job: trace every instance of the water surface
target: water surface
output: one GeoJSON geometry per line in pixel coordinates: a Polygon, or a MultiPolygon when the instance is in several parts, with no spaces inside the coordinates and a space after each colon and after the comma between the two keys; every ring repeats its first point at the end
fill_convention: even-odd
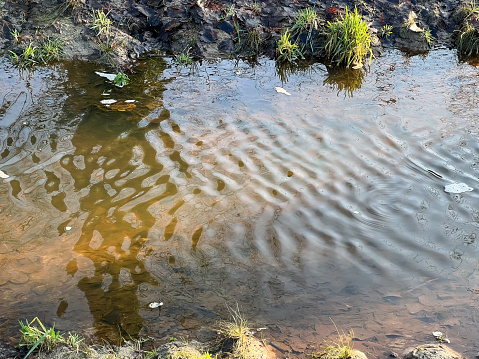
{"type": "Polygon", "coordinates": [[[454,348],[473,358],[479,335],[476,321],[479,284],[477,234],[479,224],[477,68],[457,61],[453,52],[441,50],[424,57],[410,57],[394,52],[374,61],[369,72],[343,72],[318,64],[299,70],[277,70],[273,61],[262,60],[258,66],[243,62],[223,61],[180,70],[157,58],[141,64],[128,87],[116,88],[94,73],[95,65],[67,63],[20,74],[2,59],[0,78],[0,169],[11,177],[0,181],[0,335],[8,341],[18,331],[17,319],[37,317],[61,330],[75,330],[96,339],[118,340],[120,335],[147,335],[159,340],[175,336],[207,338],[213,322],[228,315],[225,304],[238,305],[253,326],[269,328],[261,334],[276,347],[301,357],[328,338],[334,338],[334,323],[343,331],[354,330],[355,346],[377,358],[432,339],[431,331],[446,331],[454,348]],[[464,182],[475,190],[461,194],[444,193],[445,184],[464,182]],[[161,312],[147,308],[152,301],[165,302],[161,312]],[[275,86],[283,86],[292,96],[276,93],[275,86]],[[115,99],[119,102],[106,108],[101,99],[115,99]]]}

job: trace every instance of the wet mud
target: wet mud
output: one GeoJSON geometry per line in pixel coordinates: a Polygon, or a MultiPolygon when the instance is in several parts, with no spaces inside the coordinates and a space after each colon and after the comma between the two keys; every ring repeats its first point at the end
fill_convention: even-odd
{"type": "MultiPolygon", "coordinates": [[[[322,30],[326,24],[343,14],[346,8],[352,9],[357,8],[370,28],[374,52],[377,56],[386,48],[396,47],[413,52],[425,52],[431,49],[454,46],[454,32],[460,28],[460,9],[466,2],[450,0],[443,1],[427,0],[363,0],[341,1],[334,0],[316,1],[299,0],[295,1],[273,0],[254,1],[202,0],[195,1],[179,0],[154,1],[122,0],[111,1],[101,0],[23,1],[1,0],[0,5],[0,50],[7,54],[11,50],[18,53],[27,43],[49,38],[60,38],[64,43],[65,58],[95,61],[115,66],[127,67],[142,54],[160,52],[170,54],[187,53],[198,59],[266,56],[271,58],[275,57],[276,43],[285,29],[291,27],[300,9],[313,8],[321,19],[313,35],[321,46],[322,30]],[[103,43],[105,36],[93,28],[93,12],[103,12],[112,22],[107,49],[103,43]],[[427,29],[434,40],[428,42],[423,35],[427,29]],[[383,32],[384,26],[392,26],[391,33],[386,36],[383,32]],[[414,26],[403,26],[410,18],[414,19],[414,26]]],[[[323,52],[319,51],[314,57],[321,57],[323,52]]]]}

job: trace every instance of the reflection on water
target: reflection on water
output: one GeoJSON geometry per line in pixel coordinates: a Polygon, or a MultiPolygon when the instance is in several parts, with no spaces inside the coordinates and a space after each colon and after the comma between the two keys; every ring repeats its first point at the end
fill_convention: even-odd
{"type": "Polygon", "coordinates": [[[338,95],[343,92],[345,96],[353,97],[354,91],[360,89],[363,82],[367,74],[367,69],[363,68],[359,69],[353,69],[335,66],[327,66],[328,74],[322,85],[329,85],[333,89],[337,90],[338,95]]]}
{"type": "Polygon", "coordinates": [[[6,338],[15,334],[17,319],[37,316],[61,330],[73,330],[114,341],[125,335],[149,335],[157,338],[203,336],[212,322],[227,315],[225,304],[237,301],[255,325],[268,327],[267,338],[301,357],[308,347],[335,333],[329,317],[343,330],[354,329],[359,348],[382,357],[387,348],[395,350],[429,340],[430,331],[444,330],[460,350],[471,351],[478,334],[474,315],[479,285],[476,236],[479,221],[477,191],[454,195],[443,192],[445,184],[461,181],[476,189],[478,177],[477,107],[474,102],[475,68],[457,62],[452,52],[437,52],[426,58],[406,58],[394,53],[374,62],[370,70],[341,71],[317,64],[303,70],[278,70],[273,62],[265,61],[260,66],[224,61],[197,67],[193,77],[169,69],[163,60],[151,60],[140,65],[129,86],[119,89],[94,74],[94,65],[65,64],[21,78],[10,68],[1,73],[0,169],[11,176],[0,183],[0,209],[2,237],[0,241],[0,334],[6,338]],[[149,302],[164,301],[162,311],[148,309],[149,302]],[[109,107],[99,104],[103,98],[119,101],[109,107]],[[292,96],[276,93],[275,86],[283,86],[292,96]]]}

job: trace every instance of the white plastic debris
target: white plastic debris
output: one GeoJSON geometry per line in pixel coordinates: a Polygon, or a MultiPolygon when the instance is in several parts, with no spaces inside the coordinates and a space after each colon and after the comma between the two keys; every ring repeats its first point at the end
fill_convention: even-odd
{"type": "Polygon", "coordinates": [[[292,95],[287,91],[281,87],[275,87],[276,92],[280,93],[290,96],[292,95]]]}
{"type": "Polygon", "coordinates": [[[153,309],[156,308],[163,306],[163,302],[150,302],[148,306],[153,309]]]}
{"type": "Polygon", "coordinates": [[[452,184],[446,185],[444,190],[448,193],[461,193],[471,191],[474,189],[470,187],[466,184],[464,183],[454,183],[452,184]]]}
{"type": "Polygon", "coordinates": [[[65,229],[67,231],[69,231],[73,228],[70,226],[66,226],[65,229]]]}
{"type": "Polygon", "coordinates": [[[110,81],[114,81],[114,80],[116,76],[116,74],[111,74],[99,72],[94,72],[98,75],[102,77],[106,78],[110,81]]]}
{"type": "Polygon", "coordinates": [[[135,100],[126,100],[123,102],[128,103],[133,103],[137,101],[135,100]]]}
{"type": "Polygon", "coordinates": [[[106,100],[101,100],[100,102],[105,105],[108,105],[113,104],[117,102],[117,100],[111,99],[104,99],[106,100]]]}
{"type": "Polygon", "coordinates": [[[437,340],[441,342],[450,343],[450,341],[446,336],[445,334],[439,331],[434,331],[436,332],[432,332],[432,334],[435,338],[437,340]]]}
{"type": "Polygon", "coordinates": [[[9,178],[10,176],[8,175],[4,172],[0,170],[0,178],[5,179],[9,178]]]}

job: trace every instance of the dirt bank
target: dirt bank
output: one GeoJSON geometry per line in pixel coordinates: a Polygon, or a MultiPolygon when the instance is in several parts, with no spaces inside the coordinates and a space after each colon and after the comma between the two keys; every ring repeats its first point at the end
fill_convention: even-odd
{"type": "MultiPolygon", "coordinates": [[[[1,33],[0,42],[0,52],[8,55],[10,50],[19,53],[30,44],[37,44],[46,39],[58,38],[64,41],[63,49],[65,58],[102,62],[118,66],[126,66],[144,53],[159,52],[172,54],[187,53],[197,58],[225,58],[241,56],[275,56],[276,43],[285,29],[292,26],[300,9],[313,8],[320,19],[312,34],[320,49],[322,30],[327,23],[344,12],[346,8],[352,9],[356,7],[368,24],[372,37],[372,45],[376,54],[388,47],[397,47],[416,52],[422,52],[435,47],[454,46],[453,32],[460,27],[459,9],[466,3],[453,0],[347,0],[245,0],[239,1],[221,0],[82,0],[0,0],[1,33]],[[105,19],[111,22],[107,29],[100,26],[106,26],[105,19]]],[[[321,50],[314,55],[321,57],[321,50]]]]}

